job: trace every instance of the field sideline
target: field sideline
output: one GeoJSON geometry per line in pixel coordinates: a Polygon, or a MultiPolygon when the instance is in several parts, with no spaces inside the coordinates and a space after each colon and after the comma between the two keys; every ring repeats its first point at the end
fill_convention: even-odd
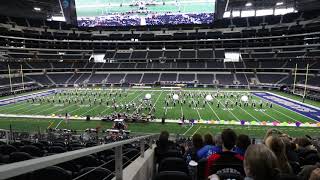
{"type": "MultiPolygon", "coordinates": [[[[238,134],[247,134],[251,136],[249,137],[263,138],[267,130],[273,127],[257,126],[247,126],[225,125],[205,125],[205,124],[190,126],[189,125],[181,126],[176,123],[166,123],[163,125],[159,123],[128,123],[129,130],[135,134],[155,133],[159,133],[164,130],[165,130],[172,134],[178,134],[186,136],[191,136],[196,133],[203,134],[208,133],[215,134],[220,133],[223,129],[227,128],[231,128],[235,130],[238,134]]],[[[99,128],[103,130],[111,128],[112,124],[111,122],[95,121],[70,120],[68,124],[64,120],[44,119],[8,118],[1,118],[0,128],[5,129],[9,129],[10,125],[13,130],[21,132],[45,132],[48,127],[64,129],[64,128],[76,130],[80,132],[88,128],[99,128]]],[[[285,127],[275,127],[284,133],[286,133],[293,137],[300,137],[307,134],[313,137],[319,137],[319,128],[307,128],[285,127]]]]}

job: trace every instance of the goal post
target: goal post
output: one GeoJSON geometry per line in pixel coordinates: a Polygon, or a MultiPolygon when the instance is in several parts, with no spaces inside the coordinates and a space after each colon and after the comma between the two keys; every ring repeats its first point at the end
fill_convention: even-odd
{"type": "Polygon", "coordinates": [[[296,76],[297,78],[296,74],[297,76],[297,70],[298,64],[296,63],[294,74],[294,79],[293,90],[293,94],[295,94],[296,82],[296,76]]]}
{"type": "Polygon", "coordinates": [[[303,95],[303,103],[305,100],[307,88],[308,78],[309,68],[309,64],[308,62],[307,66],[305,78],[304,90],[303,95]]]}

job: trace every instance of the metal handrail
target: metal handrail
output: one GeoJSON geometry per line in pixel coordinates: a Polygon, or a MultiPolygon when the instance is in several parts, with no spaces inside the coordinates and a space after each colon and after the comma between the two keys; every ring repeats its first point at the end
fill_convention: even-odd
{"type": "MultiPolygon", "coordinates": [[[[158,136],[156,135],[145,135],[147,136],[143,136],[130,139],[112,143],[108,144],[105,144],[88,148],[62,153],[44,157],[28,160],[9,164],[0,166],[0,179],[5,179],[13,177],[34,171],[65,162],[79,158],[88,155],[99,152],[116,147],[122,147],[122,145],[132,143],[136,141],[143,140],[149,138],[153,138],[158,136]]],[[[122,170],[121,172],[117,172],[119,173],[122,174],[122,170]]]]}

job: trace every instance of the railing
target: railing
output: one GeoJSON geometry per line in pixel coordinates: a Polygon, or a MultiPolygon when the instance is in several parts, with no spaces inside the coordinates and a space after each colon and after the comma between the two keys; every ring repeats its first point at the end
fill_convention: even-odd
{"type": "Polygon", "coordinates": [[[69,161],[85,156],[96,153],[113,148],[115,148],[115,176],[116,180],[122,180],[123,175],[122,162],[122,145],[129,144],[140,140],[140,155],[143,159],[144,155],[145,145],[147,139],[149,139],[149,147],[152,147],[152,140],[158,136],[156,135],[145,135],[147,136],[142,136],[130,139],[112,143],[108,144],[105,144],[88,148],[77,150],[59,154],[28,160],[9,164],[0,166],[0,179],[5,179],[17,176],[48,167],[65,162],[69,161]]]}

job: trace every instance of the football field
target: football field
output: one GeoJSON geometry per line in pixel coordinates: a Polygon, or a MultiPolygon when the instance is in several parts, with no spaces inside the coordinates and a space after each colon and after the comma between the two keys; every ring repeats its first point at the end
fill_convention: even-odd
{"type": "Polygon", "coordinates": [[[137,114],[142,115],[152,115],[159,122],[161,118],[166,118],[168,123],[164,126],[161,126],[157,123],[151,122],[147,124],[134,124],[130,125],[134,132],[153,133],[159,132],[164,127],[174,133],[178,133],[187,135],[191,135],[196,132],[204,133],[210,131],[214,131],[227,126],[231,126],[239,129],[239,131],[260,131],[262,132],[272,124],[278,128],[283,128],[292,129],[293,132],[298,131],[317,131],[319,124],[318,120],[319,116],[319,102],[310,102],[313,106],[300,103],[292,99],[270,92],[260,92],[233,90],[188,89],[180,90],[160,89],[59,89],[55,90],[17,96],[13,99],[1,99],[0,114],[0,128],[7,129],[11,125],[20,130],[37,130],[40,126],[43,131],[48,127],[55,128],[65,128],[67,125],[78,130],[82,130],[88,127],[109,127],[112,125],[99,120],[106,116],[117,113],[125,113],[128,115],[137,114]],[[183,117],[188,123],[188,120],[194,120],[198,124],[193,127],[186,125],[181,128],[177,122],[183,117]],[[69,124],[65,123],[64,118],[67,112],[70,117],[69,124]],[[91,116],[94,120],[87,122],[84,120],[87,115],[91,116]],[[245,102],[241,100],[243,96],[247,96],[249,100],[245,102]],[[151,99],[146,99],[146,95],[151,95],[151,99]],[[175,101],[173,97],[175,95],[179,96],[175,101]],[[211,96],[210,100],[206,99],[207,96],[211,96]],[[298,109],[292,109],[293,105],[298,109]],[[304,111],[296,111],[302,108],[304,111]],[[300,128],[295,127],[301,124],[300,128]]]}

